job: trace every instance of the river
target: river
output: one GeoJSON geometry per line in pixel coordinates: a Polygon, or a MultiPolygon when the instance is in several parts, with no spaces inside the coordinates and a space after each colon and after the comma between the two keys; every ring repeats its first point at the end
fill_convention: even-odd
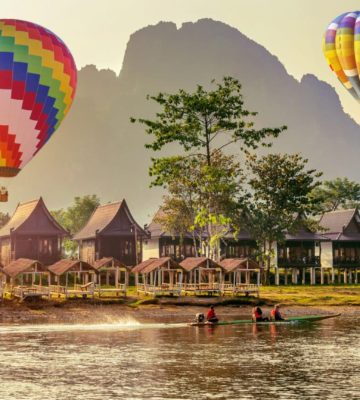
{"type": "Polygon", "coordinates": [[[224,326],[200,328],[158,323],[146,324],[131,320],[119,321],[113,324],[89,325],[44,325],[0,326],[0,361],[1,400],[13,399],[70,399],[74,400],[111,399],[334,399],[360,399],[360,316],[356,315],[351,317],[341,317],[312,324],[300,323],[277,325],[261,325],[224,326]]]}

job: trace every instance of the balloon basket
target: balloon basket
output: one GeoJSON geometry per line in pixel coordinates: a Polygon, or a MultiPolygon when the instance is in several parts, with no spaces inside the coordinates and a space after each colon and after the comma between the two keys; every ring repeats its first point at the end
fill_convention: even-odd
{"type": "Polygon", "coordinates": [[[8,200],[8,192],[6,188],[7,187],[0,187],[0,202],[7,202],[8,200]]]}

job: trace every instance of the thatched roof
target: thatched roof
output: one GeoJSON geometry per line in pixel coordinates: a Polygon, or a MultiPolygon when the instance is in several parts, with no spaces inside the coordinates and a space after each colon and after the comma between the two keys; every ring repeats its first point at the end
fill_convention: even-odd
{"type": "Polygon", "coordinates": [[[160,258],[152,258],[145,261],[139,264],[133,268],[131,272],[136,273],[138,272],[143,273],[148,273],[154,271],[154,270],[163,268],[170,269],[178,269],[182,267],[170,257],[162,257],[160,258]]]}
{"type": "Polygon", "coordinates": [[[61,275],[67,272],[82,272],[80,271],[90,272],[92,271],[97,272],[96,268],[89,264],[79,260],[63,259],[48,267],[48,270],[52,273],[56,275],[61,275]]]}
{"type": "Polygon", "coordinates": [[[320,220],[319,225],[327,230],[322,234],[332,240],[349,241],[360,241],[360,218],[359,213],[357,209],[348,209],[346,210],[340,210],[324,213],[320,220]]]}
{"type": "Polygon", "coordinates": [[[101,259],[94,262],[93,266],[98,270],[103,269],[101,268],[107,269],[105,268],[117,267],[130,269],[132,267],[129,267],[124,264],[115,258],[113,257],[105,257],[101,259]]]}
{"type": "Polygon", "coordinates": [[[49,235],[47,234],[52,234],[64,236],[68,236],[69,234],[54,218],[48,210],[42,198],[38,199],[23,203],[19,203],[14,213],[8,222],[0,231],[0,237],[10,236],[10,233],[39,234],[49,235]]]}
{"type": "Polygon", "coordinates": [[[199,267],[204,268],[222,268],[221,265],[210,259],[205,257],[188,257],[180,263],[180,266],[184,268],[184,269],[188,271],[192,271],[194,269],[199,267]]]}
{"type": "Polygon", "coordinates": [[[16,259],[18,260],[13,261],[5,267],[1,271],[11,278],[17,277],[16,276],[26,272],[45,272],[46,270],[43,265],[39,261],[30,259],[22,258],[16,259]]]}
{"type": "Polygon", "coordinates": [[[228,272],[231,272],[235,270],[260,270],[261,268],[259,264],[253,260],[248,258],[228,258],[230,259],[226,259],[222,260],[219,264],[228,272]]]}
{"type": "Polygon", "coordinates": [[[136,229],[138,235],[143,236],[147,235],[143,229],[139,226],[131,214],[126,202],[124,198],[122,201],[98,206],[84,227],[74,236],[74,240],[94,239],[97,234],[119,236],[132,234],[133,230],[136,229]]]}

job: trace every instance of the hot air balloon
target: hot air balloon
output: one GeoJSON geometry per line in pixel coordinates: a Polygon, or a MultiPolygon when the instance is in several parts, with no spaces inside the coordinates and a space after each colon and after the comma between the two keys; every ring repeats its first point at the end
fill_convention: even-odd
{"type": "Polygon", "coordinates": [[[323,51],[326,59],[330,67],[340,81],[356,100],[360,101],[360,16],[360,11],[356,11],[342,14],[332,21],[326,30],[323,41],[323,51]]]}
{"type": "MultiPolygon", "coordinates": [[[[75,95],[77,78],[76,65],[70,52],[62,40],[49,30],[34,23],[11,19],[0,19],[0,177],[15,177],[51,137],[69,111],[75,95]]],[[[6,200],[2,188],[0,188],[0,201],[6,200]]]]}

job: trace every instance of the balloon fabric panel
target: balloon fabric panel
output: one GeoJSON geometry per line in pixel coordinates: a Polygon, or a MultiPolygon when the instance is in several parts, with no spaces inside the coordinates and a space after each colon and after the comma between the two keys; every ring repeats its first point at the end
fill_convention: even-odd
{"type": "Polygon", "coordinates": [[[360,65],[360,44],[359,40],[360,36],[360,11],[344,13],[332,21],[329,25],[325,33],[323,41],[323,51],[326,59],[331,69],[336,75],[343,85],[357,101],[360,101],[360,81],[359,77],[360,65]]]}
{"type": "Polygon", "coordinates": [[[24,21],[4,19],[0,20],[0,176],[14,176],[24,167],[49,139],[58,127],[70,108],[75,95],[77,78],[76,66],[73,57],[64,43],[54,34],[48,30],[36,24],[24,21]]]}

